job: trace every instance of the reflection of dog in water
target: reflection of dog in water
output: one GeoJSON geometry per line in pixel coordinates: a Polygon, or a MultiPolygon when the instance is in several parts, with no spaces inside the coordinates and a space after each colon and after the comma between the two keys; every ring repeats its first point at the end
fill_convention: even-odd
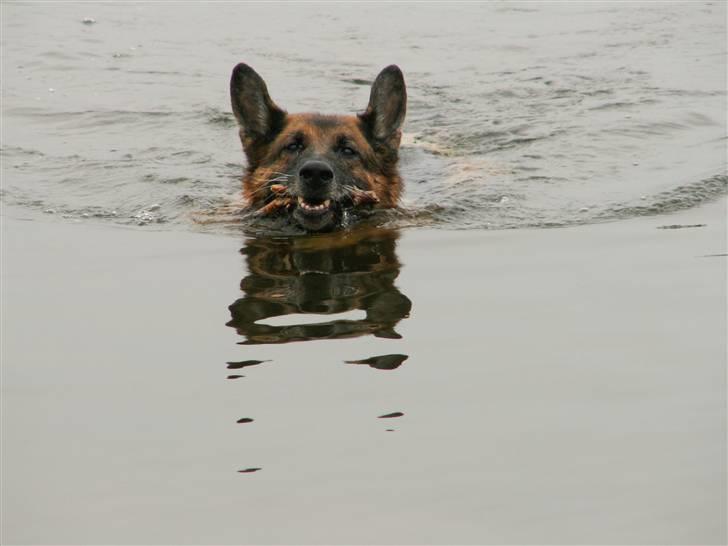
{"type": "MultiPolygon", "coordinates": [[[[278,239],[270,238],[249,239],[241,251],[246,257],[249,273],[241,282],[241,288],[246,294],[229,306],[232,318],[228,324],[247,339],[242,344],[286,343],[296,341],[348,338],[369,335],[385,338],[400,338],[393,328],[399,321],[409,315],[412,302],[394,286],[400,267],[395,251],[397,232],[375,231],[340,233],[314,237],[278,239]],[[310,324],[298,324],[278,326],[259,323],[266,319],[293,314],[317,314],[330,315],[354,310],[362,310],[367,314],[360,320],[337,319],[310,324]]],[[[358,362],[383,369],[395,367],[391,362],[358,362]]]]}
{"type": "Polygon", "coordinates": [[[357,116],[344,116],[313,114],[288,114],[272,101],[262,78],[246,64],[240,63],[233,70],[230,85],[232,109],[240,126],[240,137],[248,162],[247,172],[243,180],[243,193],[248,205],[258,216],[283,217],[307,231],[328,231],[348,224],[355,215],[373,207],[391,208],[397,205],[402,185],[397,166],[402,124],[406,110],[406,87],[400,68],[393,65],[383,69],[372,85],[369,103],[365,111],[357,116]]]}

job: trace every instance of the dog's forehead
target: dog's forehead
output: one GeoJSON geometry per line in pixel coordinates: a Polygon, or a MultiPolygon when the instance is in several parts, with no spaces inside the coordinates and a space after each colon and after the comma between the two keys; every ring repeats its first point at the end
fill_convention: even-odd
{"type": "Polygon", "coordinates": [[[329,141],[333,139],[337,139],[343,136],[353,139],[363,139],[363,135],[361,131],[359,119],[355,116],[317,114],[306,113],[302,114],[288,114],[287,121],[284,131],[287,135],[300,133],[314,141],[329,141]]]}

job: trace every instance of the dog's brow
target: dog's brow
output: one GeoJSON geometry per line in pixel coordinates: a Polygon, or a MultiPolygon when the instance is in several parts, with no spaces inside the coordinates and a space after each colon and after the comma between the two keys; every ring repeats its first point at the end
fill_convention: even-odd
{"type": "Polygon", "coordinates": [[[341,125],[341,119],[335,116],[315,115],[311,118],[311,123],[321,129],[329,129],[337,127],[341,125]]]}
{"type": "Polygon", "coordinates": [[[302,142],[305,140],[305,136],[303,132],[299,130],[281,134],[274,145],[276,148],[280,148],[284,147],[293,142],[302,142]]]}

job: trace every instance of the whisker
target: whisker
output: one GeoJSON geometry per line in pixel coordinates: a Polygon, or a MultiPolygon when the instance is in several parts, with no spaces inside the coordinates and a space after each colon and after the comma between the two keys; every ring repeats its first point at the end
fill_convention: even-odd
{"type": "Polygon", "coordinates": [[[267,185],[263,185],[258,188],[250,192],[251,195],[258,194],[256,193],[262,192],[268,190],[268,186],[267,185]]]}
{"type": "MultiPolygon", "coordinates": [[[[273,178],[269,179],[262,185],[256,189],[249,193],[252,195],[255,195],[259,193],[264,192],[271,190],[271,185],[274,185],[279,182],[286,182],[287,180],[286,178],[278,177],[273,178]]],[[[275,193],[281,193],[279,192],[272,192],[275,193]]]]}

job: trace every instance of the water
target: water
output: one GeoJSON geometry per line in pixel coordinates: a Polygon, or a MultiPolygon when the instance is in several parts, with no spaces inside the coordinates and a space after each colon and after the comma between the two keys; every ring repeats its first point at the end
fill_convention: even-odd
{"type": "MultiPolygon", "coordinates": [[[[712,215],[703,228],[659,230],[660,218],[554,230],[411,230],[276,240],[238,237],[58,222],[53,217],[3,223],[2,465],[3,544],[723,544],[726,536],[725,258],[706,255],[724,251],[725,223],[712,215]]],[[[668,218],[670,224],[692,224],[694,214],[668,218]]]]}
{"type": "MultiPolygon", "coordinates": [[[[246,295],[230,305],[231,320],[228,324],[244,337],[243,344],[271,344],[331,339],[344,339],[370,335],[387,339],[401,339],[394,326],[408,316],[413,303],[394,286],[401,266],[396,254],[397,232],[360,230],[352,236],[342,237],[338,235],[305,239],[254,238],[247,240],[243,249],[249,273],[239,284],[246,295]],[[338,315],[355,310],[363,311],[366,315],[353,318],[337,316],[334,320],[326,320],[326,315],[338,315]],[[264,321],[273,317],[286,318],[284,325],[275,325],[264,321]],[[309,319],[307,323],[300,324],[300,318],[309,319]],[[302,315],[291,320],[291,314],[302,315]]],[[[391,368],[391,359],[384,358],[371,363],[376,368],[391,368]]]]}
{"type": "Polygon", "coordinates": [[[141,3],[120,8],[111,4],[3,4],[3,119],[2,152],[3,200],[9,204],[80,220],[150,225],[167,229],[200,229],[193,219],[198,212],[215,212],[238,194],[243,158],[230,110],[227,86],[231,69],[239,61],[247,62],[264,76],[274,99],[290,111],[357,112],[365,107],[372,78],[388,63],[400,64],[408,82],[409,102],[401,164],[407,187],[401,211],[384,217],[390,227],[429,225],[454,229],[539,227],[603,221],[688,208],[725,194],[728,186],[725,169],[726,113],[725,3],[535,4],[375,5],[208,5],[141,3]]]}
{"type": "Polygon", "coordinates": [[[2,391],[2,543],[43,544],[719,544],[726,538],[725,244],[726,46],[726,3],[486,3],[480,4],[2,3],[2,391]],[[401,208],[347,231],[308,237],[275,237],[222,218],[239,193],[244,160],[227,96],[230,70],[244,60],[263,75],[274,99],[290,111],[351,112],[364,108],[372,78],[387,64],[398,63],[408,82],[409,105],[400,165],[407,185],[401,208]]]}

